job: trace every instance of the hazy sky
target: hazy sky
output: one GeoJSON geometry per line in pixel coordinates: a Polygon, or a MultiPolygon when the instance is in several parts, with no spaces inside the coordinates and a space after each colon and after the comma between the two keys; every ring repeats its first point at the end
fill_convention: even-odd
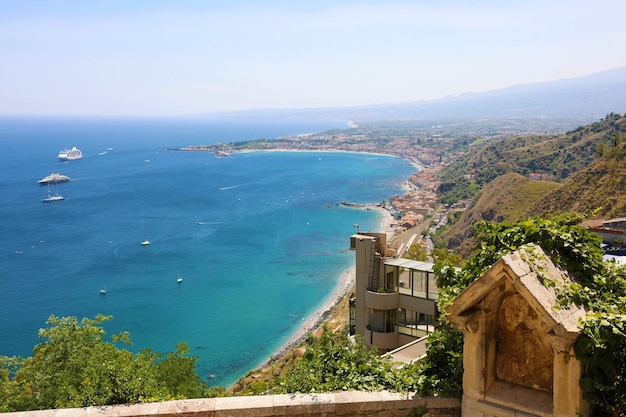
{"type": "Polygon", "coordinates": [[[476,1],[444,0],[343,0],[275,1],[252,0],[192,1],[134,0],[66,1],[0,0],[0,114],[174,115],[259,108],[293,108],[334,107],[415,101],[469,92],[479,92],[518,84],[581,76],[626,65],[626,23],[626,0],[480,0],[476,1]]]}

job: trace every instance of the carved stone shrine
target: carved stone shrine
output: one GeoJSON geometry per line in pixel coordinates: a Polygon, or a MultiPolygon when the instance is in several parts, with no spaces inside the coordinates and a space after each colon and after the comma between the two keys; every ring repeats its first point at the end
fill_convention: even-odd
{"type": "Polygon", "coordinates": [[[585,314],[584,309],[574,306],[558,307],[557,290],[572,282],[567,273],[557,268],[540,247],[527,244],[524,248],[503,257],[463,291],[446,310],[451,324],[464,332],[462,416],[467,417],[529,416],[556,417],[586,415],[588,411],[579,383],[582,369],[580,363],[574,356],[573,345],[581,331],[577,323],[585,314]]]}

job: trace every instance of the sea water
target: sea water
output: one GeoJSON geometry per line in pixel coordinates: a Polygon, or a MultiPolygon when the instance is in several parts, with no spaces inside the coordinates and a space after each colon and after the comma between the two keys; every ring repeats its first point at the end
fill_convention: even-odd
{"type": "Polygon", "coordinates": [[[1,168],[0,203],[0,355],[31,356],[33,346],[39,342],[37,333],[50,315],[94,318],[99,312],[115,318],[105,326],[109,334],[128,330],[135,345],[130,349],[150,348],[161,353],[174,350],[177,342],[187,341],[193,355],[199,356],[198,372],[213,385],[228,386],[275,352],[334,291],[342,274],[354,263],[354,254],[347,250],[354,223],[362,230],[378,230],[380,213],[344,207],[337,202],[376,203],[400,191],[399,184],[415,170],[402,159],[355,153],[277,152],[242,153],[219,159],[210,153],[172,151],[167,148],[313,132],[346,125],[340,122],[218,121],[199,118],[167,119],[0,118],[1,168]],[[74,179],[49,191],[66,197],[62,202],[42,203],[49,190],[36,182],[54,171],[74,179]],[[76,145],[83,153],[83,159],[61,163],[57,158],[58,151],[76,145]]]}

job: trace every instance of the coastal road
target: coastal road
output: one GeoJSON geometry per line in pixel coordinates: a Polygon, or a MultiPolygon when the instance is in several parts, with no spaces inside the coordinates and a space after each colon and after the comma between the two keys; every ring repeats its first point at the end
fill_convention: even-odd
{"type": "Polygon", "coordinates": [[[422,231],[427,225],[421,224],[398,234],[395,234],[391,239],[388,244],[390,247],[394,248],[398,251],[397,256],[402,257],[411,245],[418,242],[420,240],[422,231]]]}

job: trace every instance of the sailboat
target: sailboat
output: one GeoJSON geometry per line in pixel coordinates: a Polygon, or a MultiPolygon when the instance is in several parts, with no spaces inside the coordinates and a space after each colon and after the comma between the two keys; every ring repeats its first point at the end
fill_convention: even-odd
{"type": "Polygon", "coordinates": [[[107,293],[105,285],[102,285],[104,286],[100,289],[99,293],[105,295],[107,293]]]}
{"type": "Polygon", "coordinates": [[[64,197],[58,194],[58,188],[56,191],[55,195],[52,195],[51,192],[51,186],[52,185],[48,184],[48,194],[47,198],[43,198],[42,201],[43,202],[52,202],[64,200],[64,197]]]}
{"type": "Polygon", "coordinates": [[[181,284],[180,283],[183,281],[182,275],[181,277],[180,273],[178,274],[177,283],[181,284]]]}

